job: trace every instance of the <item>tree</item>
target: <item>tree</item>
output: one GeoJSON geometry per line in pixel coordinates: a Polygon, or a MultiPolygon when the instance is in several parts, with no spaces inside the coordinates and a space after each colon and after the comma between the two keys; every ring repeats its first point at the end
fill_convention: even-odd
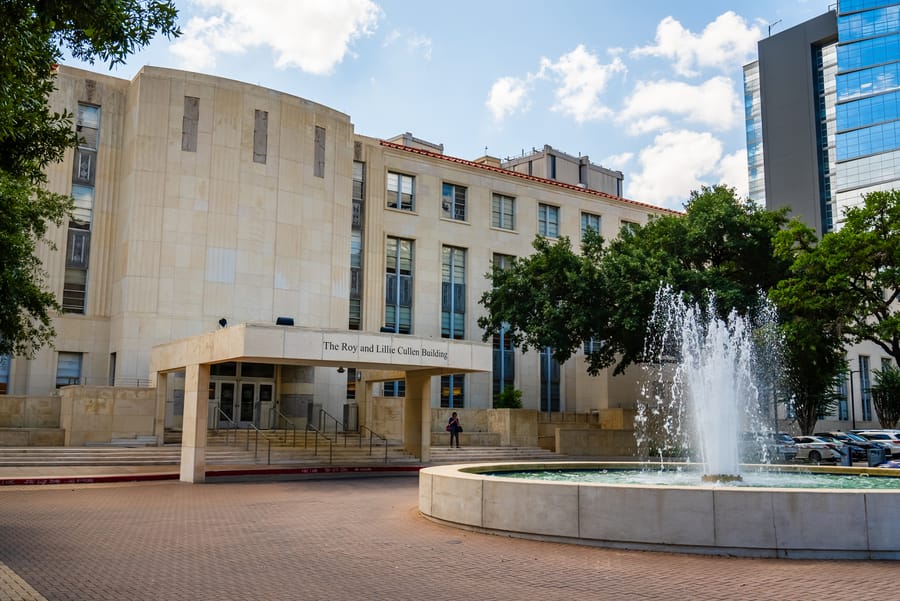
{"type": "Polygon", "coordinates": [[[691,194],[684,216],[672,215],[658,216],[642,227],[626,228],[605,249],[601,237],[588,234],[583,242],[581,256],[574,252],[568,239],[562,238],[554,244],[540,237],[534,242],[535,254],[518,260],[506,271],[496,269],[489,275],[494,287],[480,299],[489,313],[478,321],[488,339],[504,323],[508,324],[514,343],[524,349],[551,346],[558,361],[567,360],[584,340],[602,341],[588,357],[588,371],[593,374],[614,363],[619,374],[629,365],[642,362],[647,327],[660,284],[667,284],[686,295],[691,302],[705,303],[711,290],[724,317],[734,306],[743,314],[758,308],[761,291],[773,286],[788,264],[772,260],[774,235],[786,221],[784,211],[768,212],[751,202],[738,200],[733,189],[716,185],[691,194]]]}
{"type": "Polygon", "coordinates": [[[791,275],[779,284],[774,295],[778,303],[797,314],[810,315],[814,314],[836,321],[844,338],[851,343],[870,341],[882,348],[896,363],[900,363],[900,306],[897,301],[900,293],[900,191],[874,191],[865,196],[862,205],[848,210],[842,227],[839,231],[827,234],[818,242],[798,225],[780,234],[778,242],[778,256],[792,259],[791,275]]]}
{"type": "Polygon", "coordinates": [[[871,386],[871,390],[876,413],[882,428],[891,429],[895,428],[900,420],[900,369],[889,365],[883,369],[874,371],[875,385],[871,386]]]}
{"type": "MultiPolygon", "coordinates": [[[[692,193],[682,215],[666,215],[651,219],[646,225],[622,230],[619,237],[605,246],[599,235],[585,235],[581,255],[574,252],[568,239],[562,238],[554,243],[540,237],[534,242],[535,254],[515,260],[508,270],[496,268],[488,275],[494,286],[480,299],[488,313],[478,320],[486,341],[502,327],[522,349],[551,347],[557,361],[566,361],[584,340],[602,341],[588,357],[587,369],[592,375],[613,364],[618,374],[632,364],[645,362],[645,341],[658,290],[662,284],[681,292],[690,303],[706,304],[711,295],[723,320],[733,308],[743,315],[756,315],[762,308],[764,293],[773,289],[782,278],[787,277],[793,256],[775,256],[776,235],[788,224],[785,210],[768,211],[752,202],[739,199],[731,188],[713,185],[692,193]]],[[[844,367],[841,335],[828,316],[780,311],[787,343],[784,355],[788,368],[779,389],[781,398],[790,398],[807,427],[834,403],[833,383],[844,367]]]]}
{"type": "Polygon", "coordinates": [[[484,333],[484,341],[504,328],[513,344],[523,349],[551,347],[555,360],[565,362],[585,339],[608,322],[607,308],[610,304],[606,295],[608,288],[600,282],[599,260],[602,255],[602,238],[592,234],[584,242],[582,255],[573,252],[569,238],[562,237],[554,242],[538,236],[533,242],[534,253],[527,257],[514,259],[511,265],[505,268],[495,265],[487,276],[493,282],[493,288],[482,295],[480,301],[489,312],[477,320],[484,333]]]}
{"type": "Polygon", "coordinates": [[[97,58],[111,65],[124,62],[128,55],[147,44],[158,32],[170,37],[181,34],[175,23],[177,12],[172,1],[133,0],[6,0],[0,4],[0,50],[4,59],[0,65],[0,212],[0,258],[0,354],[32,356],[37,349],[50,342],[55,334],[51,317],[60,308],[52,293],[44,289],[46,275],[35,253],[51,224],[61,225],[71,208],[71,197],[47,192],[45,169],[49,164],[62,160],[66,150],[77,144],[70,114],[51,112],[47,101],[54,88],[54,69],[66,47],[74,57],[92,62],[97,58]]]}

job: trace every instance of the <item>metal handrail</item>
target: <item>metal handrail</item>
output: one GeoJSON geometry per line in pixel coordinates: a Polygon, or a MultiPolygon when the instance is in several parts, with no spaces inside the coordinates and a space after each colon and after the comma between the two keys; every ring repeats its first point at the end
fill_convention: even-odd
{"type": "Polygon", "coordinates": [[[315,433],[314,438],[314,456],[318,456],[318,441],[320,435],[329,442],[329,464],[333,463],[333,451],[334,441],[328,437],[325,433],[320,431],[318,428],[311,424],[308,424],[304,435],[304,448],[308,448],[308,434],[311,430],[315,433]]]}
{"type": "MultiPolygon", "coordinates": [[[[236,422],[229,417],[221,408],[222,407],[217,407],[218,415],[219,417],[224,419],[231,426],[226,429],[226,435],[225,444],[228,445],[229,443],[229,431],[233,430],[235,433],[235,443],[237,443],[237,438],[236,434],[237,426],[236,422]]],[[[214,428],[214,432],[218,433],[219,428],[218,425],[221,420],[222,419],[218,419],[214,428]]]]}
{"type": "MultiPolygon", "coordinates": [[[[360,430],[368,431],[369,435],[369,455],[372,455],[373,441],[373,437],[382,440],[384,443],[384,462],[387,463],[388,461],[388,442],[387,438],[380,435],[364,425],[360,425],[360,430]]],[[[361,447],[361,435],[360,438],[360,442],[359,446],[361,447]]]]}
{"type": "Polygon", "coordinates": [[[344,433],[344,446],[346,447],[347,432],[345,426],[342,421],[339,420],[325,410],[320,408],[319,411],[319,423],[322,427],[323,435],[326,430],[323,423],[323,416],[331,419],[334,423],[334,440],[337,441],[339,437],[338,434],[338,429],[339,425],[342,433],[344,433]]]}
{"type": "MultiPolygon", "coordinates": [[[[295,424],[277,408],[274,409],[276,416],[276,421],[281,420],[291,425],[292,435],[292,447],[296,447],[296,434],[297,428],[295,424]]],[[[286,427],[282,429],[283,431],[283,436],[282,440],[286,445],[287,433],[287,429],[286,427]]]]}
{"type": "MultiPolygon", "coordinates": [[[[218,415],[222,418],[230,425],[226,430],[226,439],[225,444],[229,445],[229,431],[234,432],[234,444],[237,444],[237,432],[239,428],[238,424],[226,414],[222,410],[220,406],[218,409],[218,415]]],[[[248,422],[249,428],[254,429],[254,460],[258,459],[259,436],[262,431],[252,423],[248,422]]],[[[268,444],[267,461],[267,465],[271,465],[271,440],[264,436],[263,437],[268,444]]],[[[248,434],[245,444],[245,450],[249,451],[250,437],[248,434]]],[[[218,432],[218,424],[214,431],[218,432]]]]}

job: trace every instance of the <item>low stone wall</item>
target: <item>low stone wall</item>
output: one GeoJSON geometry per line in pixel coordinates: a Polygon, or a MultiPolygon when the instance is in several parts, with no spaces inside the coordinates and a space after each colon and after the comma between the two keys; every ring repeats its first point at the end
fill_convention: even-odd
{"type": "Polygon", "coordinates": [[[631,457],[637,455],[637,448],[633,430],[609,430],[596,427],[583,427],[579,428],[557,428],[555,446],[558,453],[571,456],[592,457],[631,457]]]}
{"type": "Polygon", "coordinates": [[[0,428],[0,447],[46,447],[63,446],[65,442],[65,432],[57,428],[0,428]]]}
{"type": "Polygon", "coordinates": [[[160,444],[163,432],[155,433],[156,415],[156,388],[143,388],[79,386],[68,386],[60,389],[60,423],[65,432],[65,446],[83,446],[90,443],[107,443],[117,439],[156,435],[160,444]]]}
{"type": "Polygon", "coordinates": [[[0,428],[39,428],[52,429],[60,427],[60,397],[53,396],[43,397],[37,397],[13,395],[0,395],[0,428]]]}

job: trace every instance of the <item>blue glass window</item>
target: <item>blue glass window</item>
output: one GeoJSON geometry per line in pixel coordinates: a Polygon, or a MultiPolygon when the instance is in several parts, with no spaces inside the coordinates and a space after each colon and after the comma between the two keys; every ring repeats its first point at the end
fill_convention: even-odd
{"type": "Polygon", "coordinates": [[[863,38],[895,32],[900,28],[900,5],[894,5],[881,8],[838,17],[838,35],[841,43],[847,42],[863,38]]]}
{"type": "Polygon", "coordinates": [[[900,55],[900,35],[894,34],[892,35],[875,38],[838,46],[838,63],[842,71],[846,71],[895,61],[900,55]]]}
{"type": "Polygon", "coordinates": [[[900,148],[900,121],[886,123],[856,130],[837,134],[836,139],[837,160],[844,160],[892,150],[900,148]]]}
{"type": "Polygon", "coordinates": [[[890,4],[890,0],[840,0],[838,4],[838,10],[840,14],[844,14],[852,12],[874,8],[890,4]]]}
{"type": "Polygon", "coordinates": [[[837,105],[836,110],[837,125],[838,131],[850,130],[900,118],[900,90],[892,93],[869,97],[837,105]]]}
{"type": "Polygon", "coordinates": [[[900,88],[900,61],[889,64],[876,66],[868,69],[838,74],[836,79],[837,91],[837,99],[841,101],[856,97],[900,88]]]}

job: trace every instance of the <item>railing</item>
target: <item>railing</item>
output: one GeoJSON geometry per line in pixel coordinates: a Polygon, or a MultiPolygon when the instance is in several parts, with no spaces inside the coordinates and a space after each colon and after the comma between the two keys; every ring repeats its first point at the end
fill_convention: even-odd
{"type": "Polygon", "coordinates": [[[313,452],[314,456],[318,456],[318,444],[320,435],[324,439],[328,441],[329,445],[329,463],[333,463],[333,451],[334,441],[332,440],[315,426],[311,424],[307,424],[306,430],[304,434],[304,448],[308,448],[308,439],[310,431],[314,432],[314,443],[313,452]]]}
{"type": "Polygon", "coordinates": [[[325,426],[333,423],[334,427],[334,441],[337,441],[339,437],[338,434],[340,427],[340,432],[345,434],[344,439],[344,445],[346,448],[346,429],[342,421],[333,416],[323,409],[319,409],[319,419],[318,421],[324,435],[328,428],[325,426]]]}
{"type": "MultiPolygon", "coordinates": [[[[378,438],[379,440],[383,441],[384,447],[384,462],[388,464],[388,442],[386,438],[376,433],[372,430],[365,426],[360,426],[360,431],[368,431],[369,443],[369,454],[371,457],[373,446],[374,438],[378,438]]],[[[360,436],[359,443],[360,448],[361,446],[362,436],[360,436]]]]}
{"type": "Polygon", "coordinates": [[[276,419],[276,430],[283,430],[282,443],[287,444],[287,438],[288,430],[287,425],[290,425],[292,433],[292,441],[291,446],[296,447],[296,434],[297,428],[293,421],[282,413],[276,408],[274,408],[276,419]],[[286,424],[284,428],[278,428],[278,426],[282,421],[286,424]]]}
{"type": "MultiPolygon", "coordinates": [[[[238,424],[226,414],[222,411],[221,407],[217,408],[219,418],[223,418],[228,425],[226,429],[225,444],[229,444],[230,433],[234,432],[234,444],[237,445],[237,433],[240,428],[238,424]]],[[[259,438],[262,431],[252,423],[248,423],[248,432],[251,428],[254,432],[254,460],[258,459],[259,445],[259,438]]],[[[271,440],[264,435],[263,438],[267,444],[267,465],[271,465],[271,440]]],[[[249,452],[250,444],[250,437],[249,432],[245,439],[245,450],[249,452]]],[[[214,430],[218,434],[218,422],[223,421],[219,419],[214,430]]]]}

